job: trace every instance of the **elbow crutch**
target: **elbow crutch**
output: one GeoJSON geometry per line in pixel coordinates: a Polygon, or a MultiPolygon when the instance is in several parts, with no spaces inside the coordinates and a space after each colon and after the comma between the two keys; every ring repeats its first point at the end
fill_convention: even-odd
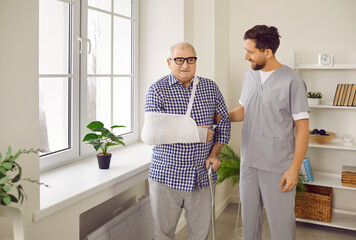
{"type": "Polygon", "coordinates": [[[211,223],[212,235],[212,239],[215,240],[215,201],[213,188],[212,181],[212,165],[210,165],[208,169],[208,173],[209,185],[211,196],[211,201],[212,206],[211,211],[211,223]]]}

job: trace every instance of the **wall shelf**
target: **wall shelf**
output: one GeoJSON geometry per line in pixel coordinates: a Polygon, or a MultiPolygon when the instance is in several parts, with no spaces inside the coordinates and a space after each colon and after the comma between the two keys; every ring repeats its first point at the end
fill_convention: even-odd
{"type": "Polygon", "coordinates": [[[356,110],[356,107],[339,106],[335,106],[331,104],[323,103],[319,105],[309,105],[309,108],[317,108],[332,109],[336,109],[351,110],[356,110]]]}
{"type": "Polygon", "coordinates": [[[356,214],[355,216],[353,212],[344,211],[336,209],[333,209],[332,214],[332,221],[328,223],[326,222],[312,220],[299,218],[295,219],[299,222],[311,223],[314,224],[326,226],[333,227],[350,230],[356,230],[356,214]]]}
{"type": "Polygon", "coordinates": [[[312,182],[305,182],[306,184],[320,186],[326,186],[339,189],[344,189],[349,190],[356,191],[356,187],[351,187],[343,186],[341,182],[341,174],[329,173],[313,171],[314,181],[312,182]]]}
{"type": "MultiPolygon", "coordinates": [[[[356,230],[356,213],[351,211],[347,211],[338,209],[333,209],[331,222],[329,223],[325,222],[306,219],[299,218],[295,219],[300,222],[312,223],[315,224],[352,230],[356,230]]],[[[314,178],[314,182],[306,182],[306,184],[320,186],[328,186],[337,189],[343,189],[347,190],[356,191],[356,186],[355,188],[351,187],[343,186],[341,182],[341,174],[330,173],[318,172],[313,172],[314,178]]]]}
{"type": "Polygon", "coordinates": [[[310,142],[309,145],[309,147],[314,148],[319,148],[332,149],[343,150],[347,150],[356,151],[356,146],[355,144],[351,146],[346,146],[341,143],[331,142],[332,143],[322,144],[317,144],[310,142]]]}
{"type": "MultiPolygon", "coordinates": [[[[318,165],[312,165],[314,178],[314,182],[306,182],[306,184],[329,187],[340,190],[334,194],[333,199],[341,191],[347,196],[347,198],[339,199],[339,206],[336,208],[332,205],[332,217],[330,223],[305,219],[297,219],[297,221],[351,230],[356,231],[356,211],[354,211],[353,203],[347,200],[354,198],[356,194],[356,188],[343,186],[341,180],[341,169],[335,169],[335,173],[318,172],[318,165]],[[344,210],[338,209],[344,207],[349,210],[344,210]]],[[[356,64],[335,64],[331,67],[323,67],[316,64],[296,64],[294,67],[303,78],[303,73],[308,72],[312,72],[312,74],[305,74],[307,87],[308,83],[317,89],[322,87],[326,88],[336,84],[341,83],[342,79],[336,78],[334,82],[333,79],[340,74],[338,73],[328,73],[326,72],[321,75],[323,79],[327,79],[332,81],[318,81],[318,74],[325,70],[328,71],[332,70],[343,71],[353,70],[345,75],[355,74],[356,64]],[[321,84],[326,84],[325,86],[321,86],[321,84]]],[[[316,144],[312,142],[309,142],[309,151],[314,154],[315,158],[319,158],[319,154],[323,159],[322,164],[332,164],[332,160],[327,156],[328,154],[323,150],[327,149],[336,150],[330,155],[334,156],[336,153],[340,158],[339,166],[344,164],[342,156],[349,156],[345,151],[356,151],[356,142],[351,146],[346,146],[342,144],[342,139],[334,138],[332,141],[326,144],[316,144]]],[[[343,110],[351,111],[356,110],[356,107],[338,106],[333,106],[332,100],[329,102],[323,102],[319,105],[310,105],[310,110],[316,112],[313,112],[315,119],[310,119],[316,121],[314,124],[318,125],[320,121],[317,116],[324,116],[326,110],[331,116],[349,114],[343,110]]],[[[342,122],[332,122],[324,118],[322,124],[342,124],[342,122]]],[[[354,129],[350,123],[350,121],[347,121],[348,125],[344,128],[354,129]]],[[[355,133],[355,130],[350,130],[350,134],[355,133]]]]}
{"type": "Polygon", "coordinates": [[[298,64],[296,65],[295,65],[294,69],[306,70],[310,69],[311,70],[356,70],[356,64],[336,64],[330,67],[324,67],[320,66],[317,64],[298,64]]]}

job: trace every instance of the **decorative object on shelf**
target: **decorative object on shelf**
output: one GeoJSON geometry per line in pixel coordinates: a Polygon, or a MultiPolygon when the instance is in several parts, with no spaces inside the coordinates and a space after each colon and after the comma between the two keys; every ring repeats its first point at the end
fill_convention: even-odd
{"type": "Polygon", "coordinates": [[[8,206],[12,203],[17,203],[22,204],[24,199],[28,199],[27,198],[26,194],[21,184],[18,183],[21,181],[26,181],[49,187],[49,186],[32,179],[28,178],[22,178],[22,167],[16,161],[21,154],[26,154],[42,152],[41,149],[18,150],[13,156],[12,154],[12,150],[9,145],[6,155],[4,159],[2,159],[2,155],[0,153],[0,205],[8,206]],[[15,189],[16,187],[17,193],[17,197],[11,194],[11,190],[15,189]]]}
{"type": "Polygon", "coordinates": [[[113,128],[126,127],[122,125],[115,125],[111,126],[111,130],[105,128],[103,123],[99,121],[93,121],[87,125],[87,128],[95,133],[89,133],[84,137],[83,141],[93,146],[96,151],[100,148],[102,152],[97,154],[98,163],[100,169],[108,169],[110,166],[111,157],[111,153],[106,152],[110,146],[121,145],[126,146],[121,136],[116,135],[112,132],[113,128]]]}
{"type": "Polygon", "coordinates": [[[301,171],[306,177],[305,181],[312,182],[314,181],[314,177],[312,171],[311,164],[309,158],[304,158],[303,163],[302,161],[301,171]]]}
{"type": "Polygon", "coordinates": [[[309,131],[309,137],[312,142],[319,144],[325,144],[331,141],[336,135],[336,134],[332,132],[326,131],[323,129],[317,130],[319,129],[316,129],[309,131]]]}
{"type": "Polygon", "coordinates": [[[356,84],[338,84],[335,92],[333,104],[335,106],[354,106],[355,99],[356,93],[356,84]]]}
{"type": "Polygon", "coordinates": [[[320,92],[309,92],[307,93],[308,103],[310,105],[320,105],[321,103],[322,93],[320,92]]]}
{"type": "Polygon", "coordinates": [[[295,201],[295,216],[298,218],[302,218],[319,221],[327,222],[331,222],[332,198],[332,187],[317,186],[311,185],[306,184],[307,191],[303,193],[302,197],[296,198],[295,201]]]}
{"type": "Polygon", "coordinates": [[[348,135],[345,135],[343,138],[343,145],[348,146],[353,146],[353,143],[354,141],[352,137],[348,135]]]}
{"type": "Polygon", "coordinates": [[[333,56],[330,54],[319,54],[318,59],[319,57],[319,65],[325,67],[329,67],[333,66],[333,56]]]}
{"type": "Polygon", "coordinates": [[[342,167],[341,171],[342,175],[341,181],[343,186],[354,187],[356,187],[356,166],[342,166],[342,167]]]}

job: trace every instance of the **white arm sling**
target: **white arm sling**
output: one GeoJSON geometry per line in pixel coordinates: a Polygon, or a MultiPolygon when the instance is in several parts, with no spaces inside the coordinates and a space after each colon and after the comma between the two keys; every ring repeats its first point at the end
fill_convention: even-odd
{"type": "Polygon", "coordinates": [[[145,120],[141,135],[143,142],[152,145],[162,144],[183,143],[188,143],[201,142],[200,140],[197,126],[195,122],[190,116],[195,95],[196,89],[197,84],[198,86],[199,79],[195,77],[195,79],[193,82],[193,87],[187,110],[185,115],[177,114],[171,114],[155,112],[145,112],[145,120]]]}

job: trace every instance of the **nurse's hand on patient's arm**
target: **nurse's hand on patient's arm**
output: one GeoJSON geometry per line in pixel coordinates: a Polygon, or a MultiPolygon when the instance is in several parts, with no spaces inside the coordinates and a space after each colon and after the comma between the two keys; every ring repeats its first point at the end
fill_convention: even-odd
{"type": "Polygon", "coordinates": [[[214,118],[213,122],[215,125],[218,124],[218,123],[222,117],[222,115],[218,113],[216,113],[214,114],[214,118]]]}
{"type": "Polygon", "coordinates": [[[288,192],[294,189],[294,188],[297,184],[299,175],[299,170],[292,167],[290,167],[284,174],[280,182],[279,187],[281,187],[280,192],[288,192]]]}
{"type": "Polygon", "coordinates": [[[230,122],[239,122],[244,121],[244,106],[241,106],[231,111],[228,112],[229,116],[230,122]]]}

